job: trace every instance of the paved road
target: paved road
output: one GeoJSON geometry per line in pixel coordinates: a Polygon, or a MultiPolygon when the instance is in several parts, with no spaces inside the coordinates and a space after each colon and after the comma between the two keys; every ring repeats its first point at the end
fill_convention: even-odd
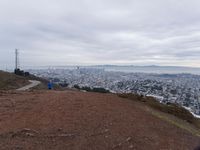
{"type": "Polygon", "coordinates": [[[32,82],[30,84],[25,86],[18,89],[16,90],[19,91],[24,91],[34,87],[40,84],[42,82],[34,80],[29,80],[29,82],[32,82]]]}

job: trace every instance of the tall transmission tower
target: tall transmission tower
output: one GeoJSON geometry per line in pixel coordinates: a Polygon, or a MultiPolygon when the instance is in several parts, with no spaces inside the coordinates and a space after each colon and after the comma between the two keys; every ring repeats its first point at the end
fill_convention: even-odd
{"type": "Polygon", "coordinates": [[[18,49],[15,49],[15,68],[16,70],[19,69],[19,53],[18,49]]]}

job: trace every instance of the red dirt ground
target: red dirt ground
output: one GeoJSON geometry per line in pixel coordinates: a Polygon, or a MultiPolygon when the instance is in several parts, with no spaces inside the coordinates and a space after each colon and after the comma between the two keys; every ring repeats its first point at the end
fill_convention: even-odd
{"type": "Polygon", "coordinates": [[[136,102],[123,99],[111,94],[88,93],[73,91],[36,91],[32,92],[25,92],[21,93],[13,92],[0,92],[0,149],[3,150],[113,150],[126,150],[130,149],[139,150],[191,150],[200,144],[200,139],[190,134],[190,133],[153,116],[143,109],[143,105],[136,102]]]}

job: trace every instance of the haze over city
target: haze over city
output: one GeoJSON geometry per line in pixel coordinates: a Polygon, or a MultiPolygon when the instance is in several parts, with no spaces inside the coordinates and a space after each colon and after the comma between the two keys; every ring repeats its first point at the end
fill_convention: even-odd
{"type": "Polygon", "coordinates": [[[173,66],[181,66],[200,67],[200,0],[181,0],[183,1],[167,0],[163,1],[157,0],[102,0],[44,0],[23,0],[17,1],[7,0],[5,1],[1,0],[0,3],[1,8],[0,13],[0,67],[3,68],[12,66],[14,62],[14,52],[15,48],[19,48],[20,52],[20,62],[22,66],[26,66],[83,65],[111,64],[118,65],[150,65],[173,66]]]}

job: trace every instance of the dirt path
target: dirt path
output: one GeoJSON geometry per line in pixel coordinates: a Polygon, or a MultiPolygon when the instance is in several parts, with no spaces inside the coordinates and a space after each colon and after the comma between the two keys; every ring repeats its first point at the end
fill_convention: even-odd
{"type": "Polygon", "coordinates": [[[88,93],[72,91],[37,91],[33,92],[26,92],[0,93],[0,149],[3,150],[72,150],[128,150],[130,149],[137,150],[193,150],[200,142],[200,138],[191,134],[187,131],[179,128],[161,119],[156,117],[144,109],[142,104],[120,98],[115,95],[109,94],[88,93]]]}
{"type": "Polygon", "coordinates": [[[39,81],[33,80],[29,80],[29,82],[32,82],[30,84],[25,86],[18,89],[16,90],[19,91],[25,91],[30,89],[42,83],[39,81]]]}

